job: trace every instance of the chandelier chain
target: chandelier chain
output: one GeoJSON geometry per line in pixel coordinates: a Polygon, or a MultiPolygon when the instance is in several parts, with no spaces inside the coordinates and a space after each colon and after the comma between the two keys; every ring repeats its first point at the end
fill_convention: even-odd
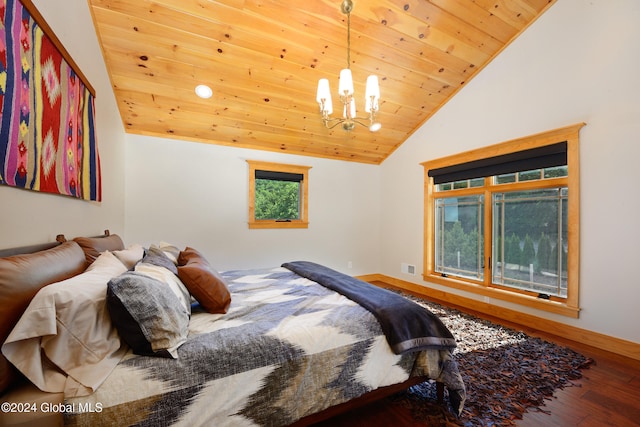
{"type": "Polygon", "coordinates": [[[351,42],[350,31],[350,13],[347,13],[348,30],[347,39],[347,68],[351,69],[350,68],[350,62],[351,64],[350,55],[351,42]]]}

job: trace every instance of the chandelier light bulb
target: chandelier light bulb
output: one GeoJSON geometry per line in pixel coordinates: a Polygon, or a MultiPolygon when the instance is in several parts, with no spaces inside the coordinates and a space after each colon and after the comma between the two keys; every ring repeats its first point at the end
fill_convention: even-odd
{"type": "Polygon", "coordinates": [[[329,115],[333,113],[332,106],[332,100],[329,85],[328,79],[324,78],[319,80],[318,84],[317,95],[316,101],[317,101],[320,107],[321,112],[329,115]]]}
{"type": "Polygon", "coordinates": [[[377,111],[378,107],[378,101],[380,94],[377,75],[370,75],[367,79],[365,97],[365,111],[369,113],[372,108],[377,111]]]}
{"type": "Polygon", "coordinates": [[[339,84],[339,92],[340,96],[346,96],[353,95],[354,91],[353,80],[351,70],[347,68],[340,71],[339,84]]]}

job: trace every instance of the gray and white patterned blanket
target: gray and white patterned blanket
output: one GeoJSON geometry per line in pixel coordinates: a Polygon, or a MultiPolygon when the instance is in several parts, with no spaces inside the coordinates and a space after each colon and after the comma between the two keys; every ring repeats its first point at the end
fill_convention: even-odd
{"type": "Polygon", "coordinates": [[[444,382],[460,411],[464,400],[464,385],[450,351],[432,349],[398,355],[391,350],[378,323],[371,313],[347,298],[279,266],[273,269],[232,271],[223,273],[232,294],[232,303],[227,314],[211,314],[195,309],[191,318],[189,339],[178,349],[178,359],[153,358],[128,353],[98,390],[90,396],[66,399],[65,425],[102,426],[286,426],[306,416],[347,401],[380,387],[403,382],[411,376],[424,376],[444,382]]]}

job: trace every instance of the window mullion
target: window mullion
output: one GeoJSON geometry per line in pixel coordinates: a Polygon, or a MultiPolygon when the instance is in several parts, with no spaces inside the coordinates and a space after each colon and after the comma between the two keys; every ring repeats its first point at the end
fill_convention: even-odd
{"type": "Polygon", "coordinates": [[[492,226],[493,216],[492,207],[493,203],[492,198],[492,194],[488,185],[487,185],[491,178],[485,178],[484,207],[484,234],[484,286],[489,288],[492,278],[492,267],[491,263],[496,260],[491,260],[492,255],[493,239],[492,226]]]}
{"type": "MultiPolygon", "coordinates": [[[[438,236],[440,236],[440,241],[436,243],[438,244],[440,248],[444,248],[444,226],[441,219],[439,219],[436,224],[436,226],[440,225],[438,236]]],[[[436,269],[439,266],[444,267],[444,251],[441,249],[434,252],[438,254],[438,259],[436,265],[436,269]]],[[[444,209],[438,211],[439,217],[444,217],[444,209]]]]}
{"type": "Polygon", "coordinates": [[[557,231],[558,235],[557,244],[561,246],[557,250],[558,254],[557,261],[558,268],[557,269],[557,279],[556,283],[557,289],[557,294],[559,295],[561,290],[562,276],[563,267],[562,263],[563,245],[564,243],[562,238],[563,234],[563,228],[562,230],[563,223],[562,219],[563,215],[562,190],[563,189],[559,188],[557,201],[558,205],[557,214],[557,221],[558,227],[557,231]]]}

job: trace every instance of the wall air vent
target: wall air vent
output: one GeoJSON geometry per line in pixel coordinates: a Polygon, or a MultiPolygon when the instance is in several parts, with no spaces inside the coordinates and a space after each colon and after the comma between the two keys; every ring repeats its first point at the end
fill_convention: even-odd
{"type": "Polygon", "coordinates": [[[406,263],[401,263],[401,272],[405,274],[414,275],[416,274],[416,269],[415,265],[413,265],[406,263]]]}

